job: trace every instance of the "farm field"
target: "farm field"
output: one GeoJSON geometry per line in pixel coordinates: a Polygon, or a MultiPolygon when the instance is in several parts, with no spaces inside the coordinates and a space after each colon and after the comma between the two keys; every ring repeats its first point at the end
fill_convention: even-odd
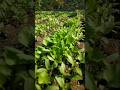
{"type": "Polygon", "coordinates": [[[11,0],[2,0],[0,4],[0,90],[120,90],[120,17],[120,5],[119,0],[11,0]]]}
{"type": "MultiPolygon", "coordinates": [[[[64,12],[68,11],[69,12],[73,11],[72,17],[70,17],[71,15],[69,14],[65,15],[66,13],[58,16],[67,17],[69,18],[63,20],[63,22],[59,24],[57,30],[54,26],[56,26],[50,23],[44,24],[41,25],[42,29],[45,25],[45,27],[42,32],[40,30],[38,34],[36,30],[36,53],[36,57],[35,61],[37,65],[36,66],[36,79],[37,77],[36,85],[38,89],[39,90],[46,89],[50,90],[54,89],[63,90],[119,90],[120,88],[120,80],[119,76],[120,72],[119,62],[120,54],[120,44],[119,25],[120,27],[118,16],[119,18],[119,5],[118,1],[114,0],[87,0],[84,4],[84,0],[59,0],[55,1],[53,0],[53,2],[42,2],[41,6],[39,6],[39,7],[43,8],[37,11],[43,10],[48,11],[47,14],[46,14],[42,16],[48,15],[48,12],[60,11],[64,12]],[[76,11],[79,9],[80,13],[77,12],[79,17],[79,21],[77,21],[78,19],[74,20],[74,18],[76,18],[76,14],[73,12],[76,11]],[[69,43],[65,43],[67,42],[67,35],[70,39],[69,43]],[[80,28],[76,27],[78,25],[76,22],[80,23],[79,24],[80,28]],[[48,26],[50,25],[49,29],[46,29],[48,24],[48,26]],[[50,29],[53,25],[53,30],[50,29]],[[79,2],[79,6],[77,3],[75,2],[79,2]],[[45,79],[42,80],[41,78],[45,78],[45,79]],[[46,4],[49,3],[49,5],[46,4]],[[43,75],[46,74],[46,76],[43,75]],[[77,7],[74,6],[76,5],[77,7]],[[72,23],[70,22],[73,21],[72,23]],[[79,34],[78,36],[76,35],[79,34]],[[85,49],[84,47],[85,44],[85,49]]],[[[55,19],[58,18],[52,14],[54,16],[49,16],[52,17],[53,21],[58,21],[58,23],[60,19],[55,19]]],[[[37,31],[38,27],[36,27],[37,31]]]]}
{"type": "Polygon", "coordinates": [[[72,12],[48,11],[43,11],[39,12],[36,12],[35,31],[36,44],[35,51],[35,59],[36,67],[35,65],[36,82],[36,86],[38,90],[60,90],[58,89],[67,90],[71,89],[74,90],[80,90],[80,88],[84,88],[83,83],[84,85],[83,77],[84,79],[84,67],[85,57],[84,39],[85,37],[83,33],[84,32],[83,25],[81,20],[84,20],[83,12],[81,11],[72,12]],[[74,87],[73,85],[74,83],[74,87]]]}

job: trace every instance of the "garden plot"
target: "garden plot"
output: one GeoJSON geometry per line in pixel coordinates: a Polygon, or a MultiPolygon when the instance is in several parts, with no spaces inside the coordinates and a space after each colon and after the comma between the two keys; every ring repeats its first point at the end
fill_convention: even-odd
{"type": "Polygon", "coordinates": [[[73,90],[76,88],[80,89],[81,87],[80,82],[78,81],[82,81],[84,77],[83,69],[83,67],[81,68],[82,65],[84,65],[84,61],[85,55],[84,48],[79,48],[77,45],[78,42],[84,40],[84,34],[83,36],[84,29],[83,29],[81,20],[83,19],[83,15],[81,11],[71,12],[50,12],[45,11],[43,12],[37,12],[36,17],[36,29],[35,34],[36,34],[35,38],[37,39],[38,37],[42,39],[41,44],[38,44],[35,49],[35,60],[36,66],[35,64],[36,72],[36,86],[38,90],[60,90],[58,89],[67,90],[71,89],[73,90]],[[75,87],[73,87],[73,82],[75,82],[75,87]],[[71,84],[72,82],[72,86],[71,84]]]}

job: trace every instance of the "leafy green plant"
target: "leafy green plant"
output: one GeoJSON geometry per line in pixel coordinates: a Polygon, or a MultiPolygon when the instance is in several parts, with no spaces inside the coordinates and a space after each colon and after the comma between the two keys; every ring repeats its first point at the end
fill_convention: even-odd
{"type": "Polygon", "coordinates": [[[4,22],[2,23],[6,24],[10,23],[9,24],[15,23],[13,24],[18,23],[23,23],[23,21],[25,21],[28,17],[28,12],[32,12],[33,8],[33,2],[28,0],[24,0],[20,1],[16,0],[18,1],[14,0],[12,1],[6,0],[2,1],[1,0],[0,7],[0,22],[4,22]]]}
{"type": "MultiPolygon", "coordinates": [[[[32,50],[31,49],[31,45],[34,41],[34,34],[33,27],[31,30],[31,26],[29,29],[28,23],[30,14],[33,14],[34,10],[33,11],[34,4],[33,6],[33,1],[25,0],[20,0],[22,1],[16,0],[11,0],[13,1],[5,0],[4,1],[0,1],[0,25],[0,34],[1,32],[7,35],[5,36],[9,38],[10,35],[6,34],[6,28],[8,24],[8,26],[14,27],[14,28],[10,28],[8,32],[10,32],[10,33],[13,38],[16,38],[14,42],[16,42],[13,46],[14,47],[6,47],[6,45],[7,44],[9,44],[3,37],[3,40],[6,44],[5,44],[0,41],[4,48],[0,48],[0,86],[0,90],[34,90],[34,58],[33,54],[34,50],[34,44],[32,50]],[[14,31],[14,30],[11,29],[15,29],[15,32],[16,33],[13,33],[14,31]],[[16,35],[16,37],[14,37],[14,34],[17,34],[16,35]],[[19,26],[19,28],[17,28],[15,27],[19,26]],[[17,37],[19,40],[17,42],[17,37]],[[20,28],[23,27],[22,29],[20,28]],[[22,27],[21,25],[22,23],[22,27]],[[20,29],[20,33],[19,31],[20,29]],[[25,24],[27,25],[24,25],[25,24]],[[17,36],[18,34],[18,37],[17,36]]],[[[29,21],[29,25],[31,24],[29,21]]]]}
{"type": "MultiPolygon", "coordinates": [[[[86,3],[86,23],[85,21],[86,28],[85,26],[86,34],[86,54],[87,52],[86,59],[86,86],[88,90],[96,90],[97,86],[98,86],[99,80],[100,80],[104,79],[107,83],[108,84],[104,86],[105,90],[110,89],[110,87],[117,88],[119,87],[118,83],[119,83],[119,79],[118,81],[114,78],[116,77],[118,79],[120,78],[116,75],[118,75],[119,71],[117,71],[119,67],[117,67],[117,64],[111,64],[108,62],[107,61],[111,61],[111,59],[115,62],[117,57],[118,59],[119,55],[115,53],[110,54],[112,55],[105,53],[105,52],[103,48],[105,45],[106,44],[102,42],[103,38],[106,43],[107,43],[107,39],[104,39],[107,36],[104,36],[110,33],[110,32],[114,33],[114,29],[116,25],[115,18],[116,17],[112,14],[114,13],[113,8],[113,0],[87,0],[86,3]],[[113,69],[113,66],[115,71],[111,70],[113,69]],[[102,43],[103,47],[99,45],[101,45],[102,43]],[[94,83],[97,82],[97,84],[94,83]],[[109,60],[108,59],[109,56],[109,60]],[[92,82],[92,86],[91,84],[92,82]],[[115,85],[117,86],[114,86],[115,85]]],[[[110,49],[109,47],[108,49],[110,49]]]]}
{"type": "Polygon", "coordinates": [[[35,23],[36,21],[35,28],[35,38],[39,37],[38,36],[42,37],[43,36],[48,36],[48,34],[51,34],[55,32],[56,31],[60,30],[60,28],[65,27],[63,26],[68,27],[71,25],[77,26],[78,24],[76,20],[77,20],[76,17],[73,17],[77,15],[76,14],[75,12],[66,12],[68,11],[64,12],[56,11],[57,12],[49,11],[50,12],[44,11],[36,11],[36,16],[35,23]]]}
{"type": "MultiPolygon", "coordinates": [[[[45,38],[44,39],[42,45],[38,45],[35,50],[35,54],[36,72],[36,86],[38,90],[40,90],[47,89],[45,90],[51,89],[54,87],[59,90],[60,87],[63,90],[68,90],[70,87],[70,81],[74,80],[78,81],[79,80],[83,80],[83,73],[81,67],[80,69],[80,64],[83,63],[84,63],[85,53],[84,54],[84,49],[80,49],[77,47],[77,43],[79,40],[83,40],[84,36],[83,33],[84,31],[80,23],[81,18],[83,18],[81,12],[80,16],[77,14],[76,13],[73,17],[69,18],[69,13],[68,16],[66,16],[68,19],[61,28],[52,35],[45,38]],[[67,78],[71,80],[67,82],[67,78]],[[44,86],[47,85],[47,88],[44,86]]],[[[59,15],[59,17],[64,18],[62,15],[59,15]]],[[[75,13],[71,13],[70,15],[74,14],[75,13]]],[[[63,14],[66,15],[68,14],[63,14]]],[[[59,14],[61,14],[60,12],[59,14]]]]}
{"type": "Polygon", "coordinates": [[[87,7],[86,12],[86,33],[88,37],[86,38],[91,39],[95,39],[93,40],[100,38],[107,33],[108,33],[113,30],[115,24],[114,21],[114,17],[112,13],[112,4],[106,1],[107,3],[102,2],[104,1],[99,2],[101,1],[92,0],[92,2],[89,0],[87,2],[86,9],[87,7]]]}
{"type": "Polygon", "coordinates": [[[73,11],[77,9],[83,9],[85,5],[84,6],[85,2],[84,0],[50,0],[52,1],[48,0],[44,1],[45,0],[37,0],[36,3],[36,10],[41,10],[46,11],[51,10],[49,11],[53,10],[54,12],[54,10],[61,11],[73,11]]]}
{"type": "Polygon", "coordinates": [[[8,47],[6,47],[2,49],[0,49],[1,50],[0,52],[2,52],[0,58],[0,89],[3,90],[9,89],[16,90],[14,89],[22,90],[20,89],[29,90],[33,90],[35,87],[34,82],[35,78],[34,73],[34,59],[33,52],[35,51],[32,51],[29,49],[34,38],[33,29],[27,27],[22,30],[21,28],[21,31],[18,36],[19,40],[20,43],[18,44],[22,46],[22,47],[21,51],[18,46],[18,48],[8,47]],[[29,50],[27,54],[26,53],[26,47],[28,51],[29,50]],[[27,35],[29,37],[26,37],[26,33],[27,35]],[[30,86],[29,88],[27,87],[30,86]],[[8,83],[9,82],[11,83],[8,83]]]}

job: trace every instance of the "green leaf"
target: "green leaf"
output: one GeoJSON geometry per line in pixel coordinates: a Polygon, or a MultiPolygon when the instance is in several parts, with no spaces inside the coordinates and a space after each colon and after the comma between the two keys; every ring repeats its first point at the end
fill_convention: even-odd
{"type": "Polygon", "coordinates": [[[61,88],[64,88],[65,83],[64,78],[56,76],[55,79],[56,79],[58,83],[61,88]]]}
{"type": "Polygon", "coordinates": [[[5,53],[9,53],[8,52],[16,54],[17,53],[23,53],[23,52],[17,49],[10,47],[6,47],[5,49],[5,53]]]}
{"type": "MultiPolygon", "coordinates": [[[[119,77],[120,73],[120,65],[115,62],[117,62],[117,60],[115,61],[114,59],[115,64],[105,63],[106,67],[103,72],[102,74],[104,75],[102,76],[106,81],[107,79],[107,81],[110,87],[111,86],[116,88],[120,88],[120,75],[119,77]]],[[[118,63],[119,63],[119,57],[118,59],[118,63]]]]}
{"type": "Polygon", "coordinates": [[[82,71],[79,67],[75,67],[75,70],[80,76],[84,75],[82,73],[82,71]]]}
{"type": "Polygon", "coordinates": [[[54,85],[50,86],[48,86],[46,90],[59,90],[59,87],[54,85]]]}
{"type": "Polygon", "coordinates": [[[10,59],[9,57],[5,59],[5,62],[9,65],[15,65],[17,63],[13,60],[15,59],[10,59]]]}
{"type": "Polygon", "coordinates": [[[38,59],[40,58],[40,55],[39,54],[35,54],[35,58],[38,59]]]}
{"type": "Polygon", "coordinates": [[[47,52],[51,51],[49,50],[51,49],[47,49],[43,47],[42,46],[42,51],[47,52]]]}
{"type": "Polygon", "coordinates": [[[47,70],[51,69],[50,68],[50,63],[49,59],[46,58],[45,61],[45,65],[47,70]]]}
{"type": "Polygon", "coordinates": [[[89,72],[86,71],[85,76],[85,85],[87,89],[92,90],[97,90],[97,88],[95,84],[95,82],[92,76],[89,72]]]}
{"type": "Polygon", "coordinates": [[[79,52],[78,56],[77,57],[78,60],[82,61],[83,59],[83,53],[79,52]]]}
{"type": "Polygon", "coordinates": [[[43,42],[43,43],[46,47],[48,43],[51,42],[52,42],[50,38],[48,37],[44,39],[43,42]]]}
{"type": "Polygon", "coordinates": [[[76,75],[72,77],[72,80],[83,80],[83,77],[79,75],[76,75]]]}
{"type": "Polygon", "coordinates": [[[74,61],[72,57],[73,56],[71,56],[67,54],[67,58],[68,62],[72,64],[73,67],[74,65],[74,61]]]}
{"type": "Polygon", "coordinates": [[[27,55],[23,53],[21,53],[19,54],[16,55],[21,59],[28,60],[34,60],[34,57],[30,55],[27,55]]]}
{"type": "Polygon", "coordinates": [[[38,76],[37,74],[38,78],[38,83],[41,84],[46,84],[50,83],[50,78],[48,73],[46,69],[45,68],[41,68],[37,70],[38,76]]]}
{"type": "Polygon", "coordinates": [[[35,90],[37,89],[38,90],[42,90],[40,86],[41,85],[35,84],[36,88],[35,90]]]}
{"type": "Polygon", "coordinates": [[[5,57],[5,62],[9,65],[15,65],[17,63],[15,62],[19,60],[19,56],[18,58],[17,54],[22,54],[23,52],[19,50],[14,48],[7,47],[6,46],[4,55],[5,57]]]}
{"type": "Polygon", "coordinates": [[[65,75],[65,64],[62,62],[61,66],[59,68],[60,72],[64,75],[65,75]]]}
{"type": "Polygon", "coordinates": [[[54,61],[53,66],[53,68],[57,68],[58,64],[56,61],[54,61]]]}
{"type": "Polygon", "coordinates": [[[54,61],[54,60],[51,56],[47,55],[47,57],[49,60],[54,61]]]}
{"type": "Polygon", "coordinates": [[[34,90],[35,86],[34,83],[34,79],[33,79],[30,77],[26,77],[25,79],[24,86],[24,90],[34,90]],[[28,88],[28,86],[29,86],[29,87],[28,88]]]}
{"type": "Polygon", "coordinates": [[[21,30],[18,36],[18,39],[20,43],[27,47],[28,46],[30,42],[34,40],[34,29],[31,27],[24,27],[23,30],[21,30]]]}

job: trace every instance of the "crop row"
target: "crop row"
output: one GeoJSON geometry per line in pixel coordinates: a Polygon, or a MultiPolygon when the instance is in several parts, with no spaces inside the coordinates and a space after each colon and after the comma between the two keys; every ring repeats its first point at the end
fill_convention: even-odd
{"type": "MultiPolygon", "coordinates": [[[[48,14],[49,20],[51,19],[51,21],[47,21],[47,24],[51,23],[52,19],[54,22],[55,20],[58,21],[58,22],[57,28],[59,24],[61,27],[57,29],[57,31],[52,35],[44,38],[42,45],[38,45],[35,50],[35,64],[36,62],[35,68],[36,80],[36,84],[37,90],[60,90],[58,89],[66,90],[70,90],[68,89],[72,88],[70,82],[75,81],[83,80],[83,74],[82,69],[79,65],[84,64],[85,53],[84,48],[78,48],[77,44],[79,40],[83,40],[84,38],[83,32],[84,32],[82,25],[81,19],[83,19],[83,17],[82,13],[79,12],[73,13],[60,12],[55,15],[57,17],[61,19],[53,18],[51,17],[54,17],[50,14],[48,14]],[[61,26],[59,23],[62,23],[61,26]],[[63,18],[63,21],[59,21],[62,20],[63,18]]],[[[44,27],[44,25],[42,29],[40,26],[40,29],[36,29],[37,31],[41,29],[42,31],[44,27]]],[[[36,25],[40,25],[38,22],[41,23],[38,21],[36,25]]],[[[44,17],[44,16],[39,17],[38,15],[38,18],[44,17]]],[[[46,16],[45,16],[46,19],[48,17],[46,16]]],[[[46,25],[46,27],[48,26],[50,25],[46,25]]],[[[51,13],[53,13],[52,11],[51,13]]]]}

